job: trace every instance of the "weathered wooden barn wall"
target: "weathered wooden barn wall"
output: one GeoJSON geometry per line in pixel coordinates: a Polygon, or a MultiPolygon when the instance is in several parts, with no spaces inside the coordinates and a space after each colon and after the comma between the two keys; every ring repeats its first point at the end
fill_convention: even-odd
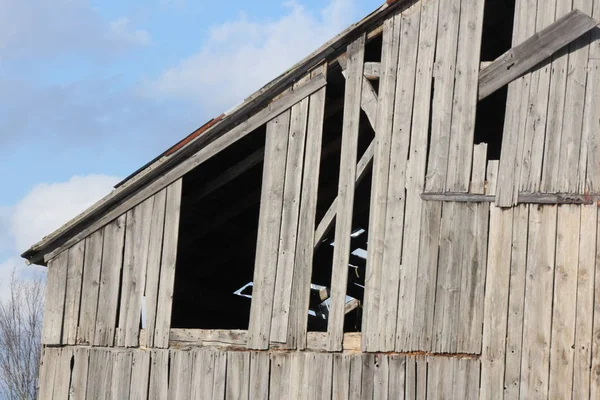
{"type": "Polygon", "coordinates": [[[46,290],[44,323],[41,342],[45,345],[81,345],[139,347],[140,322],[143,307],[145,311],[144,327],[148,331],[147,340],[151,347],[163,348],[168,347],[179,220],[181,193],[181,181],[177,181],[56,257],[49,263],[46,290]]]}
{"type": "MultiPolygon", "coordinates": [[[[341,56],[323,61],[267,107],[199,152],[193,162],[196,166],[259,127],[266,125],[263,176],[250,322],[247,331],[177,331],[170,326],[182,186],[180,179],[126,211],[50,260],[43,339],[40,398],[229,399],[339,398],[352,399],[600,398],[600,260],[597,204],[584,196],[566,197],[561,194],[597,194],[600,144],[598,65],[600,50],[598,27],[509,86],[502,160],[488,159],[488,145],[474,142],[485,0],[423,0],[407,3],[381,26],[382,46],[380,64],[366,61],[369,34],[355,35],[341,56]],[[372,177],[362,334],[343,333],[356,186],[368,173],[372,177]],[[318,184],[328,97],[327,77],[332,67],[342,68],[345,84],[337,197],[321,221],[317,219],[318,184]],[[335,231],[327,332],[308,332],[307,318],[314,253],[330,230],[335,231]],[[362,155],[357,151],[362,119],[372,127],[376,137],[362,155]]],[[[600,16],[598,0],[516,0],[515,46],[576,8],[600,16]]]]}

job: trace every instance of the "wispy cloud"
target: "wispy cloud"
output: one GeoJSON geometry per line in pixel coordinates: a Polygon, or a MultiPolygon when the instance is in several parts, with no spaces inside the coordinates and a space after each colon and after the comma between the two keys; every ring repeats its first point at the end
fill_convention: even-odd
{"type": "Polygon", "coordinates": [[[132,28],[130,19],[125,17],[120,17],[110,23],[109,31],[106,36],[108,39],[117,42],[121,42],[133,45],[137,45],[146,46],[151,44],[151,36],[147,31],[139,29],[132,28]]]}
{"type": "Polygon", "coordinates": [[[213,27],[205,43],[198,52],[165,71],[154,81],[142,88],[146,95],[182,99],[199,103],[206,110],[212,114],[220,112],[232,106],[284,71],[348,25],[356,18],[355,0],[332,0],[317,13],[312,13],[303,6],[294,1],[283,3],[286,11],[279,19],[267,20],[251,18],[242,12],[235,19],[213,27]]]}

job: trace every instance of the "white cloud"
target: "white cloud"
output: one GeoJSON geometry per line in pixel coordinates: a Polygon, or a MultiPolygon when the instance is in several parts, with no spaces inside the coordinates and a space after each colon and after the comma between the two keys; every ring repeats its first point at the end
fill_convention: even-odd
{"type": "Polygon", "coordinates": [[[199,102],[207,111],[213,114],[225,110],[243,99],[310,53],[319,46],[349,25],[356,16],[355,0],[330,0],[326,7],[314,14],[294,1],[283,3],[287,13],[275,20],[256,20],[242,13],[235,19],[213,27],[208,38],[198,53],[184,60],[178,65],[168,69],[145,89],[145,93],[155,96],[177,98],[199,102]]]}
{"type": "Polygon", "coordinates": [[[121,17],[110,23],[110,27],[107,36],[108,39],[133,45],[147,46],[151,44],[151,38],[149,33],[144,30],[136,30],[131,28],[131,22],[129,18],[121,17]]]}
{"type": "Polygon", "coordinates": [[[37,185],[14,207],[11,222],[11,233],[16,247],[15,250],[20,252],[28,248],[48,234],[59,228],[69,220],[89,207],[101,198],[110,192],[114,184],[118,182],[119,178],[102,175],[74,176],[67,182],[37,185]]]}

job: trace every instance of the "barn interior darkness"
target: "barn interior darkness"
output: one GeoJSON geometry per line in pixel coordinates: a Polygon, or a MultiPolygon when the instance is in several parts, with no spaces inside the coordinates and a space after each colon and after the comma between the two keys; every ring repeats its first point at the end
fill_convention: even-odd
{"type": "MultiPolygon", "coordinates": [[[[172,328],[206,329],[248,329],[259,215],[265,140],[265,127],[263,126],[226,149],[184,176],[172,319],[172,328]]],[[[345,81],[339,64],[332,63],[328,71],[327,95],[315,227],[319,224],[337,195],[342,131],[345,81]]],[[[344,327],[345,332],[360,331],[365,272],[367,263],[369,210],[371,187],[370,165],[356,188],[347,293],[347,311],[344,327]]],[[[335,245],[335,221],[316,249],[314,256],[308,324],[308,331],[323,331],[327,330],[328,289],[331,285],[332,262],[335,245]]],[[[515,0],[486,0],[481,61],[492,61],[511,47],[515,0]]],[[[478,104],[475,143],[488,142],[489,159],[499,159],[506,102],[506,90],[501,90],[478,104]]],[[[360,121],[358,160],[374,139],[374,130],[363,111],[360,121]]],[[[382,41],[381,36],[376,36],[367,43],[365,61],[380,62],[382,41]]],[[[374,89],[378,91],[378,79],[370,81],[374,89]]]]}

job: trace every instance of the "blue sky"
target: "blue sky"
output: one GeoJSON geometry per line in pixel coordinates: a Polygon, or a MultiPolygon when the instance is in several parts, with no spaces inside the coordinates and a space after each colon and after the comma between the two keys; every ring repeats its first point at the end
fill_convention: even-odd
{"type": "Polygon", "coordinates": [[[181,0],[144,0],[126,1],[104,0],[3,0],[0,4],[0,178],[3,188],[0,192],[0,282],[15,265],[23,273],[30,272],[17,257],[20,252],[109,192],[114,183],[126,176],[214,116],[232,107],[350,24],[358,20],[382,4],[384,0],[311,0],[251,2],[236,0],[226,2],[181,0]]]}

